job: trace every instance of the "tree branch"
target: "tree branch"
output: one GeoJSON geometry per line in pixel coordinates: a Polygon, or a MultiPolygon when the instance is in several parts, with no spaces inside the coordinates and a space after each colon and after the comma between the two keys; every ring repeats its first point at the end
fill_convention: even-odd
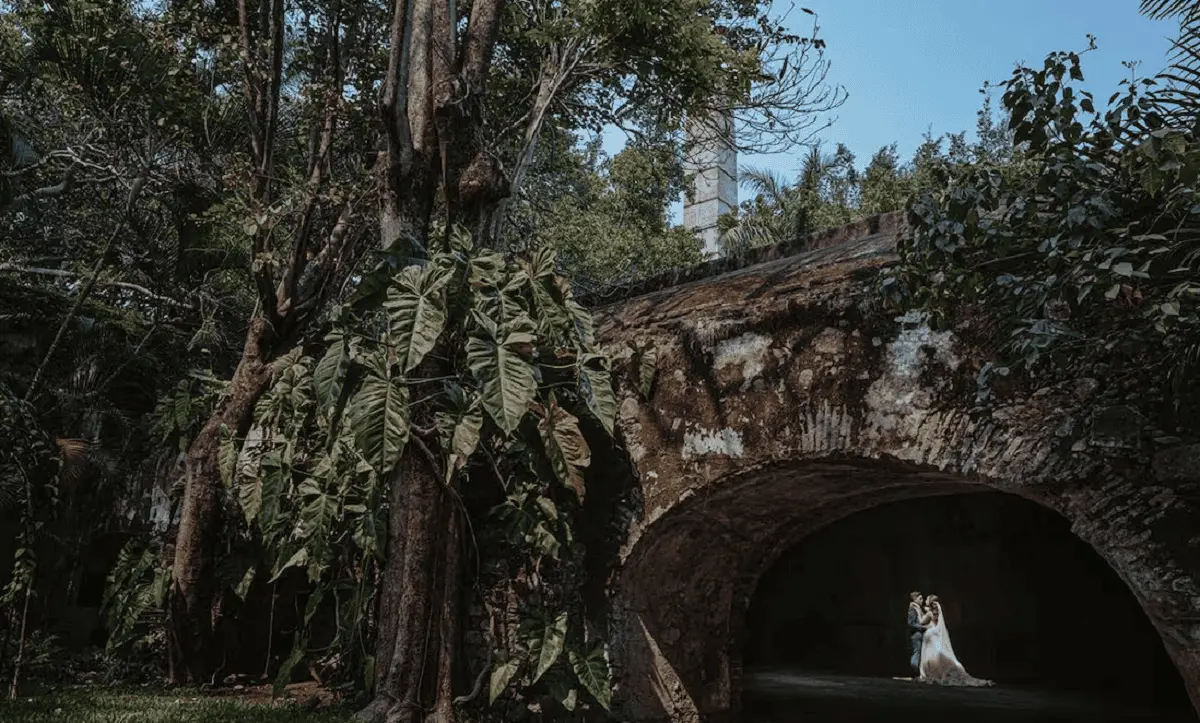
{"type": "MultiPolygon", "coordinates": [[[[103,286],[116,287],[133,291],[157,302],[191,311],[196,311],[197,307],[189,303],[158,294],[143,286],[129,282],[97,280],[96,285],[103,286]]],[[[0,263],[0,272],[5,272],[49,276],[64,278],[78,278],[81,274],[74,272],[56,269],[20,266],[10,263],[0,263]]]]}
{"type": "Polygon", "coordinates": [[[68,313],[61,323],[56,335],[36,371],[24,396],[25,401],[32,400],[42,377],[50,362],[66,334],[67,330],[84,302],[96,284],[110,247],[123,228],[131,213],[133,206],[146,184],[150,170],[148,165],[131,185],[123,213],[102,248],[94,264],[89,277],[68,313]]]}
{"type": "Polygon", "coordinates": [[[494,47],[498,36],[500,22],[506,2],[505,0],[476,0],[472,5],[466,37],[458,74],[469,86],[470,92],[481,93],[489,69],[494,47]]]}

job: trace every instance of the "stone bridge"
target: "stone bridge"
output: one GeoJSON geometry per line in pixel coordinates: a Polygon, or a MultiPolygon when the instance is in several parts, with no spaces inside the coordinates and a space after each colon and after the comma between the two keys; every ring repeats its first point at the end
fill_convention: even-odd
{"type": "Polygon", "coordinates": [[[749,260],[714,262],[670,283],[649,284],[597,309],[598,333],[613,354],[621,387],[619,431],[644,498],[609,584],[610,655],[618,685],[616,697],[625,720],[719,721],[738,716],[747,605],[760,577],[785,549],[831,522],[874,506],[897,500],[983,490],[1002,490],[1050,508],[1069,521],[1073,533],[1097,551],[1133,593],[1179,671],[1194,705],[1200,706],[1200,553],[1196,511],[1186,497],[1198,481],[1200,446],[1154,436],[1133,408],[1093,403],[1102,383],[1090,378],[1042,389],[1011,389],[996,406],[973,410],[976,376],[985,357],[971,340],[972,328],[934,332],[915,315],[886,314],[870,304],[872,280],[893,260],[901,219],[893,213],[784,247],[765,249],[749,260]],[[656,371],[649,389],[636,380],[645,352],[657,355],[656,371]]]}

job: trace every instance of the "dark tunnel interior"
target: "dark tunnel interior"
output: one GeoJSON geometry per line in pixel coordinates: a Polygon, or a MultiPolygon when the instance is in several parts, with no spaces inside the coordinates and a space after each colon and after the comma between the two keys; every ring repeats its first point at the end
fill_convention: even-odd
{"type": "Polygon", "coordinates": [[[1126,585],[1091,547],[1073,535],[1066,520],[1050,510],[1011,494],[987,492],[905,500],[865,510],[821,529],[785,553],[762,578],[749,607],[743,662],[747,670],[775,668],[854,676],[893,677],[910,675],[905,615],[911,589],[939,595],[957,656],[972,675],[996,680],[998,686],[1026,686],[1064,690],[1160,710],[1191,710],[1183,684],[1159,637],[1126,585]]]}

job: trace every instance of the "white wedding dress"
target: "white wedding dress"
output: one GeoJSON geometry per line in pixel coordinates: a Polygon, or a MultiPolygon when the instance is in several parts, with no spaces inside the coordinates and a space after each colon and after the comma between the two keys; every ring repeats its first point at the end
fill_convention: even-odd
{"type": "Polygon", "coordinates": [[[975,678],[968,673],[955,655],[940,604],[934,601],[933,605],[937,623],[926,629],[922,643],[919,671],[919,681],[943,685],[981,687],[994,685],[993,681],[975,678]]]}

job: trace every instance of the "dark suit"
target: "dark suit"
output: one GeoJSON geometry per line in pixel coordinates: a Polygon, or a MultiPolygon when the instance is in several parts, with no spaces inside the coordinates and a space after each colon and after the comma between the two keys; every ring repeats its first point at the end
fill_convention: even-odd
{"type": "Polygon", "coordinates": [[[925,628],[923,619],[924,613],[916,602],[910,602],[907,617],[907,623],[910,634],[910,664],[914,672],[919,674],[920,656],[925,628]]]}

